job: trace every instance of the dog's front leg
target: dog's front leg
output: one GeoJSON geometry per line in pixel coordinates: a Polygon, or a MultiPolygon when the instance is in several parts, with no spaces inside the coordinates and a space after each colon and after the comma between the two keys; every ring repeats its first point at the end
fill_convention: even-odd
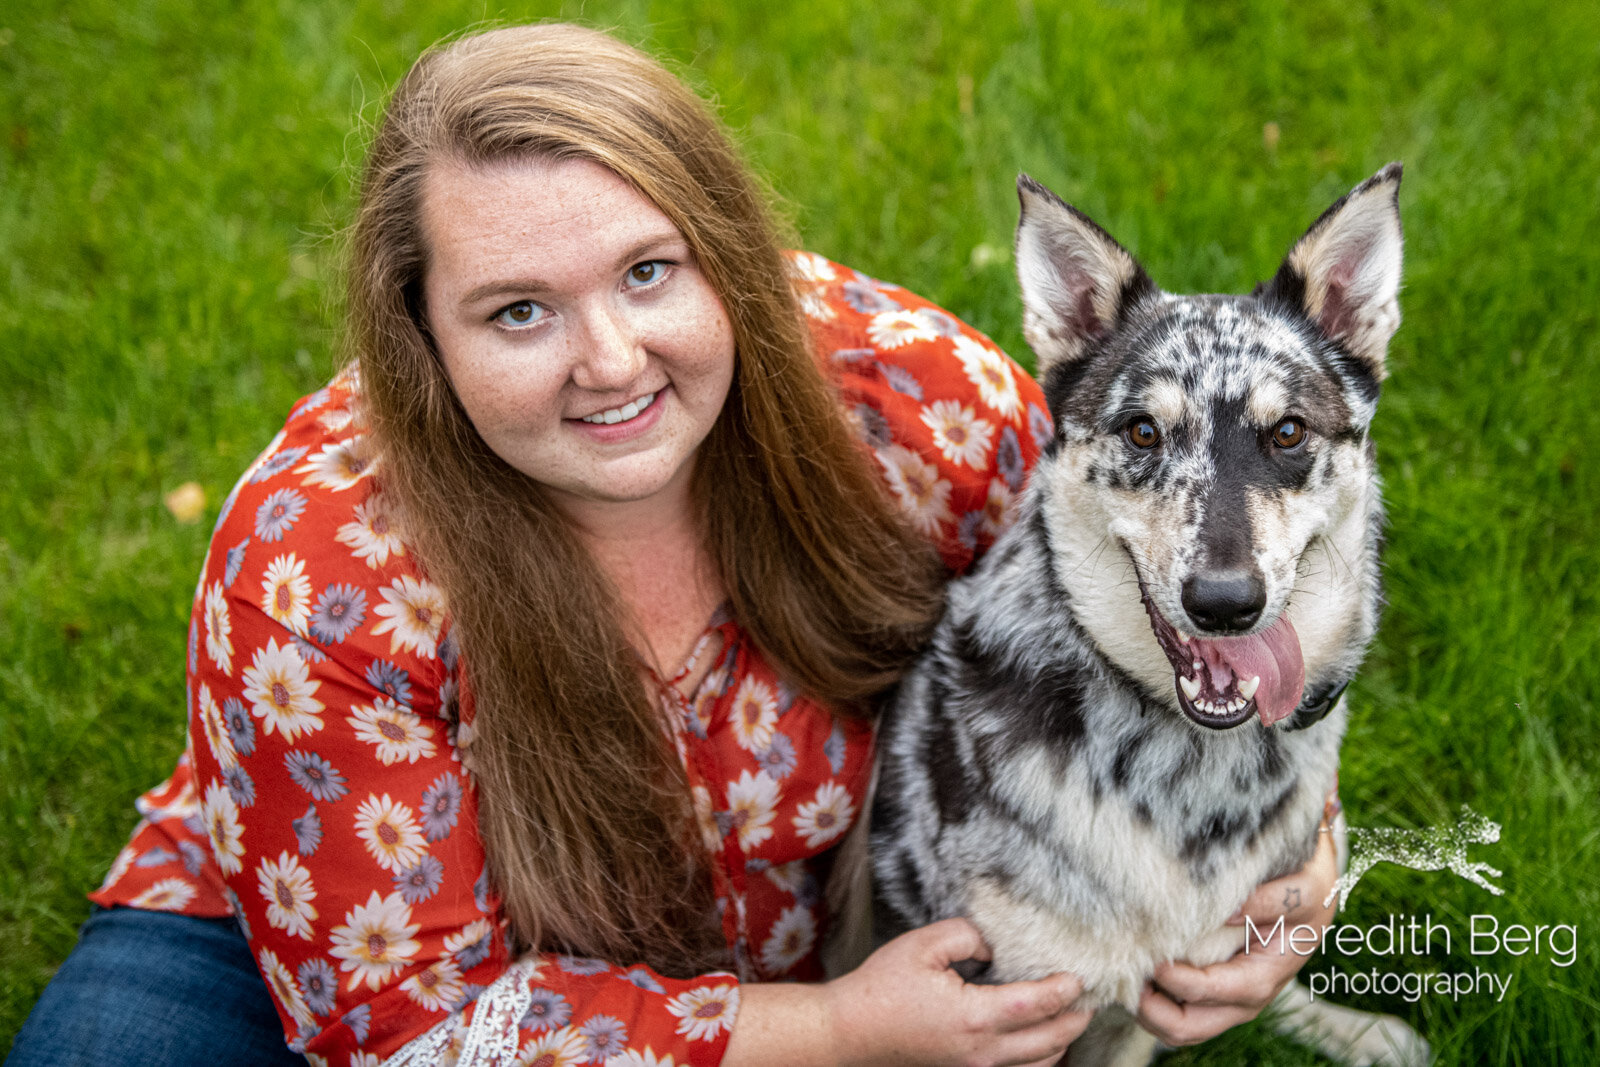
{"type": "Polygon", "coordinates": [[[1122,1008],[1114,1005],[1100,1009],[1083,1035],[1070,1046],[1063,1062],[1067,1067],[1146,1067],[1159,1047],[1157,1039],[1139,1025],[1135,1017],[1122,1008]]]}

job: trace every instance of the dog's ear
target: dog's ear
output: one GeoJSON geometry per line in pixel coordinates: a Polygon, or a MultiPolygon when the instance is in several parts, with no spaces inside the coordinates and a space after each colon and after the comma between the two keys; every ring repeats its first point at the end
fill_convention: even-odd
{"type": "Polygon", "coordinates": [[[1386,347],[1401,322],[1397,296],[1401,278],[1402,233],[1397,200],[1403,166],[1394,161],[1332,205],[1294,246],[1264,293],[1267,299],[1281,300],[1303,312],[1329,338],[1339,343],[1380,382],[1385,376],[1386,347]]]}
{"type": "Polygon", "coordinates": [[[1038,358],[1040,379],[1051,366],[1081,358],[1092,342],[1112,330],[1133,303],[1156,290],[1138,262],[1099,226],[1025,173],[1017,178],[1021,212],[1016,238],[1016,263],[1024,310],[1024,335],[1038,358]]]}

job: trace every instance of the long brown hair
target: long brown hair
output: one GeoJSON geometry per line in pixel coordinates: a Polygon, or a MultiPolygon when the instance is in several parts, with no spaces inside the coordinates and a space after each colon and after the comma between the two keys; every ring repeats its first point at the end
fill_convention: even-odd
{"type": "Polygon", "coordinates": [[[567,24],[493,30],[426,53],[403,79],[390,101],[366,162],[352,244],[349,321],[387,502],[432,580],[445,589],[474,715],[469,755],[491,876],[519,944],[642,962],[675,975],[727,962],[727,946],[710,905],[707,860],[694,834],[684,773],[625,636],[615,591],[536,484],[486,447],[462,410],[429,339],[420,294],[428,256],[419,210],[424,171],[437,162],[479,164],[510,158],[588,159],[610,168],[658,206],[681,231],[732,320],[737,350],[735,377],[722,413],[696,457],[695,492],[703,533],[741,626],[780,675],[839,714],[861,714],[872,697],[894,682],[927,634],[939,606],[939,568],[927,545],[901,521],[866,461],[817,365],[765,200],[704,104],[656,61],[604,34],[567,24]]]}

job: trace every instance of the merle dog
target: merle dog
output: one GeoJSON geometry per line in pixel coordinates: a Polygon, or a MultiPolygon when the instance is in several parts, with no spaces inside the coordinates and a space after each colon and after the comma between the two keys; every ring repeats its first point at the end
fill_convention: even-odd
{"type": "MultiPolygon", "coordinates": [[[[1145,1062],[1156,1044],[1128,1015],[1157,962],[1175,958],[1206,966],[1240,950],[1244,932],[1224,922],[1258,884],[1302,867],[1311,856],[1347,720],[1343,694],[1373,635],[1379,612],[1380,490],[1369,429],[1399,313],[1401,167],[1393,163],[1337,201],[1292,248],[1274,277],[1247,296],[1177,296],[1158,290],[1135,259],[1094,222],[1024,175],[1016,253],[1026,324],[1056,429],[1026,488],[1019,519],[969,576],[954,583],[932,646],[904,681],[883,722],[870,836],[876,939],[958,914],[978,925],[994,956],[981,981],[1010,981],[1070,970],[1085,979],[1083,1006],[1103,1009],[1069,1055],[1072,1062],[1145,1062]]],[[[1332,1053],[1359,1062],[1426,1055],[1426,1046],[1403,1023],[1318,1005],[1289,1014],[1294,1024],[1327,1036],[1332,1053]]]]}

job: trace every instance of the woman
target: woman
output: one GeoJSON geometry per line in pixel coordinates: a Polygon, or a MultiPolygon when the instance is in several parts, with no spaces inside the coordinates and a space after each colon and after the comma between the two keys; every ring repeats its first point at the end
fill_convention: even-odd
{"type": "MultiPolygon", "coordinates": [[[[159,910],[237,920],[292,1048],[316,1062],[625,1063],[1053,1063],[1086,1023],[1071,975],[1000,987],[967,986],[949,965],[986,951],[971,925],[952,919],[891,942],[853,972],[820,984],[821,883],[862,801],[870,766],[869,706],[915,654],[939,608],[940,563],[959,570],[996,534],[1049,425],[1037,388],[977,334],[918,298],[808,255],[784,258],[755,187],[698,100],[651,60],[603,35],[564,25],[493,31],[426,54],[397,88],[367,162],[353,244],[350,333],[358,367],[302,402],[224,507],[196,601],[190,656],[191,743],[173,779],[142,799],[144,821],[98,894],[92,928],[159,910]]],[[[1145,1022],[1171,1040],[1198,1039],[1256,1014],[1299,959],[1259,954],[1200,972],[1173,966],[1146,999],[1145,1022]]],[[[1252,900],[1253,915],[1275,918],[1288,881],[1320,900],[1332,867],[1323,862],[1252,900]]],[[[51,987],[17,1045],[20,1063],[54,1031],[51,987]]],[[[195,1047],[230,1029],[228,1013],[214,1025],[184,1024],[195,1047]]]]}

